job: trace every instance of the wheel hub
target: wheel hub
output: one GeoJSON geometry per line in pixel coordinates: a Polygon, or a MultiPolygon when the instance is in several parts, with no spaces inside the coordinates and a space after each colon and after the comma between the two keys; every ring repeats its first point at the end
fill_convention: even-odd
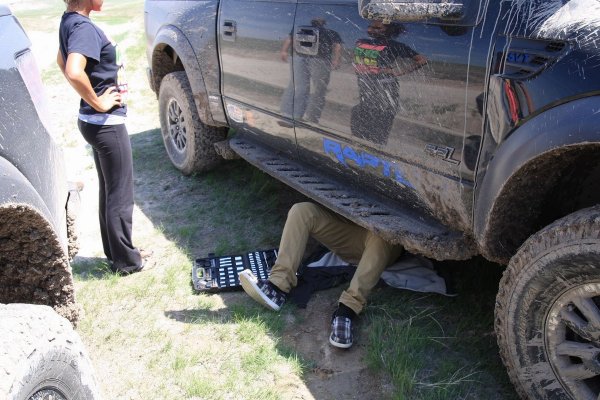
{"type": "Polygon", "coordinates": [[[182,110],[176,99],[172,99],[168,102],[167,111],[167,126],[169,137],[175,150],[180,153],[184,153],[186,148],[187,138],[187,132],[185,124],[185,118],[182,110]]]}
{"type": "Polygon", "coordinates": [[[561,295],[554,303],[550,309],[546,322],[545,335],[550,363],[556,375],[560,380],[565,388],[577,399],[598,399],[600,395],[600,283],[591,283],[573,287],[561,295]]]}
{"type": "Polygon", "coordinates": [[[61,393],[53,389],[42,389],[29,398],[29,400],[67,400],[61,393]]]}

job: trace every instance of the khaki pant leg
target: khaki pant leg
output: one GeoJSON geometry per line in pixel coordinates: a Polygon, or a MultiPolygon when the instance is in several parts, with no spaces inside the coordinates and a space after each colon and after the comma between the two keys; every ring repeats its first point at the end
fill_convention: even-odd
{"type": "Polygon", "coordinates": [[[390,244],[373,233],[369,232],[365,240],[364,251],[360,260],[356,271],[348,289],[342,293],[339,301],[353,310],[357,315],[361,312],[366,302],[367,297],[372,289],[377,283],[384,269],[399,257],[403,250],[403,246],[390,244]]]}
{"type": "Polygon", "coordinates": [[[365,237],[368,231],[358,226],[321,206],[308,202],[295,204],[290,210],[283,231],[277,259],[270,274],[269,281],[285,292],[289,292],[297,283],[296,274],[305,251],[307,241],[310,235],[347,262],[357,262],[360,258],[364,247],[365,237]]]}

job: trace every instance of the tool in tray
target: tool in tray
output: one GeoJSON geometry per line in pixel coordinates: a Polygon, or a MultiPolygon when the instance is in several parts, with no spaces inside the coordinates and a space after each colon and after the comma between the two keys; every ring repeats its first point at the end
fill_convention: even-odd
{"type": "Polygon", "coordinates": [[[277,257],[277,249],[270,249],[268,250],[260,250],[238,255],[232,255],[216,257],[211,253],[205,258],[199,258],[195,260],[192,270],[192,281],[195,290],[203,292],[214,292],[226,290],[233,290],[241,288],[238,274],[245,269],[250,269],[258,279],[267,279],[270,271],[277,257]]]}

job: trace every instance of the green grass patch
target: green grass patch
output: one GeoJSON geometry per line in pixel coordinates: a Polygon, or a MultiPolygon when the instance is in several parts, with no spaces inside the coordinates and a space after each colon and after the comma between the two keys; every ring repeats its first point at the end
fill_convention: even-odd
{"type": "Polygon", "coordinates": [[[52,32],[56,32],[58,44],[58,28],[61,17],[65,9],[65,4],[61,1],[53,0],[51,1],[30,3],[24,1],[23,4],[15,4],[10,6],[13,13],[19,20],[24,29],[28,32],[33,31],[52,32]]]}
{"type": "Polygon", "coordinates": [[[496,290],[502,267],[482,260],[466,263],[444,263],[442,267],[451,269],[456,278],[459,288],[459,297],[449,298],[437,295],[419,294],[388,288],[377,291],[372,297],[372,301],[366,311],[369,327],[367,360],[370,366],[389,375],[396,389],[395,399],[418,399],[445,400],[470,398],[503,399],[517,399],[500,361],[493,331],[493,308],[496,290]]]}

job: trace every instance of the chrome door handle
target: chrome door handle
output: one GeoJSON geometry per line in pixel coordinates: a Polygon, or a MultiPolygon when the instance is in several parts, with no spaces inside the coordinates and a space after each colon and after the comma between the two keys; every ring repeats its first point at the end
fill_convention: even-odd
{"type": "Polygon", "coordinates": [[[237,28],[236,27],[236,21],[227,20],[225,21],[224,21],[222,30],[223,40],[231,41],[235,41],[236,37],[237,28]]]}
{"type": "Polygon", "coordinates": [[[296,53],[308,55],[317,55],[318,51],[319,41],[319,30],[313,27],[307,26],[301,26],[297,28],[294,37],[294,48],[296,53]]]}

